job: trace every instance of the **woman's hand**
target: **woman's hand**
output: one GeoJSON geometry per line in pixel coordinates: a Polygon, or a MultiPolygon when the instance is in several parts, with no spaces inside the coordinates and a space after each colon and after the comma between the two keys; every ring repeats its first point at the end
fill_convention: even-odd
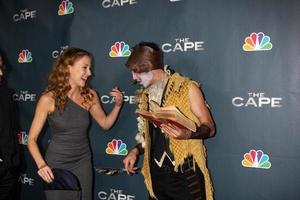
{"type": "Polygon", "coordinates": [[[50,183],[54,180],[54,176],[51,169],[48,165],[44,165],[38,168],[40,169],[37,172],[38,174],[45,182],[50,183]]]}
{"type": "Polygon", "coordinates": [[[123,95],[121,91],[120,91],[118,87],[114,87],[110,93],[111,96],[114,97],[116,106],[117,106],[121,107],[123,103],[123,95]]]}

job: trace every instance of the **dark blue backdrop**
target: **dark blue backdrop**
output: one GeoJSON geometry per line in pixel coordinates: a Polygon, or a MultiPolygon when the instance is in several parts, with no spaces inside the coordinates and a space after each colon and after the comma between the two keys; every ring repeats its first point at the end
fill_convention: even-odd
{"type": "MultiPolygon", "coordinates": [[[[36,167],[28,152],[26,144],[29,130],[36,103],[46,83],[46,79],[54,59],[61,51],[69,46],[76,46],[90,51],[94,56],[94,75],[92,85],[99,92],[105,111],[112,109],[112,100],[108,95],[111,88],[118,84],[125,92],[125,104],[118,121],[111,130],[106,132],[93,122],[90,132],[95,167],[121,167],[125,155],[135,144],[136,123],[135,106],[133,102],[135,87],[131,85],[130,72],[123,66],[130,52],[119,50],[112,50],[114,45],[118,45],[131,47],[142,40],[158,42],[165,52],[165,61],[175,69],[201,83],[217,127],[217,136],[206,141],[209,168],[211,172],[215,190],[215,198],[219,200],[250,200],[254,199],[267,200],[300,199],[299,184],[300,144],[299,146],[300,74],[299,70],[300,58],[299,38],[300,32],[300,2],[291,0],[284,1],[276,0],[153,0],[102,0],[70,1],[0,0],[0,48],[6,52],[9,64],[12,68],[9,78],[10,86],[16,90],[14,97],[20,106],[22,130],[19,134],[19,141],[24,151],[27,166],[19,177],[22,187],[22,199],[43,199],[41,183],[36,173],[36,167]],[[115,140],[127,145],[126,149],[117,150],[116,147],[108,148],[108,144],[115,140]]],[[[108,176],[95,172],[94,198],[104,200],[143,200],[148,198],[141,175],[130,176],[124,175],[108,176]]],[[[46,148],[49,134],[46,126],[40,143],[42,150],[46,148]]]]}

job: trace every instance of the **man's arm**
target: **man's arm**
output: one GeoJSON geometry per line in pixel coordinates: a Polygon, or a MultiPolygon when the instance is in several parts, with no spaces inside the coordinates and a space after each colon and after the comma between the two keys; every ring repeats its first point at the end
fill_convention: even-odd
{"type": "Polygon", "coordinates": [[[197,128],[196,132],[193,132],[190,137],[192,139],[203,139],[208,138],[214,136],[215,132],[215,126],[212,118],[205,101],[202,93],[200,89],[196,84],[192,84],[189,90],[189,99],[191,107],[191,110],[195,116],[199,119],[201,125],[197,128]]]}
{"type": "Polygon", "coordinates": [[[144,154],[144,148],[143,148],[141,143],[137,144],[135,147],[138,151],[138,155],[140,155],[144,154]]]}
{"type": "Polygon", "coordinates": [[[205,139],[214,136],[215,132],[215,126],[210,113],[205,102],[202,92],[196,84],[191,84],[190,88],[189,89],[189,101],[192,113],[199,119],[200,125],[197,129],[196,132],[191,132],[193,131],[183,128],[181,128],[173,124],[162,124],[161,127],[162,131],[171,137],[178,139],[205,139]]]}
{"type": "Polygon", "coordinates": [[[132,149],[123,161],[124,166],[127,172],[127,174],[132,175],[136,173],[137,167],[135,166],[139,155],[143,154],[144,152],[144,150],[141,143],[139,143],[132,149]]]}

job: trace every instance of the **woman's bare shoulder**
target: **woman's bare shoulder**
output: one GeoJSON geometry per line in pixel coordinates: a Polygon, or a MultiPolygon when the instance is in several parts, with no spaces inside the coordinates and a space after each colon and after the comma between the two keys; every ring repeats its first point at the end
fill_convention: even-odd
{"type": "Polygon", "coordinates": [[[38,106],[44,107],[43,108],[48,110],[49,113],[53,112],[55,108],[55,101],[54,96],[52,92],[46,92],[48,93],[43,93],[40,98],[38,104],[38,106]]]}

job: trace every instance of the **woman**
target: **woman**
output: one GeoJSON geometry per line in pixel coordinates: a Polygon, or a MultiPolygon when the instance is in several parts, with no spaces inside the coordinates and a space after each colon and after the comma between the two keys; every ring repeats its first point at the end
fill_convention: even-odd
{"type": "MultiPolygon", "coordinates": [[[[103,129],[110,129],[116,120],[123,103],[123,98],[122,94],[117,88],[113,88],[111,94],[115,99],[115,106],[107,116],[103,110],[96,92],[87,84],[88,79],[91,75],[91,57],[90,53],[84,50],[76,48],[68,48],[59,56],[54,65],[53,70],[48,79],[48,85],[39,100],[36,109],[34,118],[29,132],[28,143],[29,150],[38,168],[38,175],[45,181],[49,183],[53,181],[54,177],[51,168],[60,168],[69,170],[75,174],[79,180],[82,192],[82,200],[92,200],[92,171],[91,152],[89,145],[87,130],[89,125],[89,113],[103,129]],[[38,137],[47,119],[51,130],[51,141],[49,145],[44,159],[41,154],[38,147],[37,142],[38,137]]],[[[66,191],[47,191],[46,194],[47,199],[60,199],[64,200],[76,198],[66,191]]]]}

